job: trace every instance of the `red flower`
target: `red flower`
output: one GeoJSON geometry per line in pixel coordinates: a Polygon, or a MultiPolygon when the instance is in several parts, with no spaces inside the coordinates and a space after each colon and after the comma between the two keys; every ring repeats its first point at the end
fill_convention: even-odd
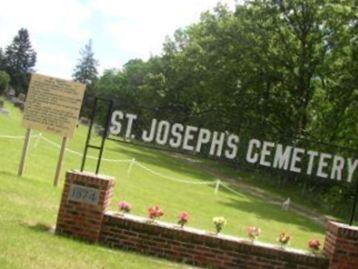
{"type": "Polygon", "coordinates": [[[148,209],[148,215],[150,219],[151,219],[159,218],[165,214],[163,212],[158,205],[151,207],[148,209]]]}
{"type": "Polygon", "coordinates": [[[310,248],[312,250],[318,251],[320,247],[321,244],[320,244],[319,240],[315,239],[311,240],[308,242],[309,249],[310,248]]]}
{"type": "Polygon", "coordinates": [[[182,227],[188,222],[189,218],[189,214],[186,212],[181,212],[178,216],[178,224],[182,227]]]}

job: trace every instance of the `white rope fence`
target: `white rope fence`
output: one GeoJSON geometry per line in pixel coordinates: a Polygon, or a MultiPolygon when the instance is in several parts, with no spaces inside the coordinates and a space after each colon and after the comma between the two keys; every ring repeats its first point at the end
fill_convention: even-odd
{"type": "MultiPolygon", "coordinates": [[[[4,135],[0,135],[0,138],[7,139],[23,139],[26,137],[24,136],[16,136],[4,135]]],[[[31,138],[35,138],[39,136],[40,135],[35,135],[31,136],[31,138]]]]}
{"type": "Polygon", "coordinates": [[[242,193],[240,193],[227,185],[226,183],[222,183],[221,181],[221,186],[228,190],[229,191],[237,195],[242,196],[242,193]]]}
{"type": "MultiPolygon", "coordinates": [[[[112,162],[128,162],[126,163],[132,162],[132,159],[112,159],[102,158],[103,161],[112,162]]],[[[57,148],[61,148],[61,145],[43,136],[41,136],[41,139],[48,143],[48,144],[52,145],[57,148]]],[[[82,157],[83,155],[81,152],[75,151],[68,148],[66,148],[66,151],[75,155],[82,157]]],[[[91,159],[97,160],[97,157],[89,155],[88,158],[91,159]]]]}
{"type": "MultiPolygon", "coordinates": [[[[155,171],[151,169],[134,159],[136,158],[128,159],[112,159],[102,158],[103,161],[115,163],[129,163],[128,167],[127,172],[129,178],[132,170],[135,165],[144,170],[154,175],[171,181],[180,183],[184,184],[199,185],[211,185],[215,186],[214,191],[215,195],[218,194],[220,185],[229,191],[238,195],[242,195],[240,193],[230,187],[225,183],[223,183],[220,179],[214,180],[210,182],[201,182],[170,177],[164,174],[155,171]]],[[[37,138],[33,147],[37,148],[41,140],[42,140],[56,148],[60,149],[61,145],[49,139],[42,135],[42,133],[39,133],[30,137],[32,138],[37,138]]],[[[0,135],[0,139],[24,139],[26,136],[20,136],[0,135]]],[[[66,148],[66,151],[72,154],[82,157],[83,155],[82,153],[77,151],[66,148]]],[[[96,160],[98,158],[94,156],[89,156],[87,158],[96,160]]]]}
{"type": "Polygon", "coordinates": [[[190,180],[186,180],[175,178],[169,177],[163,174],[157,172],[151,169],[136,161],[135,160],[134,164],[154,175],[173,181],[186,184],[201,185],[214,185],[215,183],[215,181],[209,182],[199,182],[190,180]]]}

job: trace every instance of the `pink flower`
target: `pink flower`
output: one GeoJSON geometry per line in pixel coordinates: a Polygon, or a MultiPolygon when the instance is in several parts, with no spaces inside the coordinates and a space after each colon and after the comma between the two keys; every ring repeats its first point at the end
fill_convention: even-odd
{"type": "Polygon", "coordinates": [[[151,207],[148,209],[148,215],[150,219],[151,219],[159,218],[165,214],[163,212],[158,205],[151,207]]]}
{"type": "Polygon", "coordinates": [[[178,216],[178,224],[182,227],[188,222],[189,218],[189,214],[186,212],[181,212],[178,216]]]}
{"type": "Polygon", "coordinates": [[[118,206],[120,211],[125,213],[129,213],[132,207],[133,206],[129,203],[125,201],[122,201],[118,203],[118,206]]]}

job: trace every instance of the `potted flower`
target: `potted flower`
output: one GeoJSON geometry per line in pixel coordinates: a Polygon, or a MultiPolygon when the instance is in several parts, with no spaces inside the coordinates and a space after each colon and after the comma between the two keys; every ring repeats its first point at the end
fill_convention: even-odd
{"type": "Polygon", "coordinates": [[[279,239],[277,239],[280,244],[282,248],[287,245],[288,245],[288,244],[292,238],[291,236],[284,232],[281,232],[278,238],[279,239]]]}
{"type": "Polygon", "coordinates": [[[259,237],[261,233],[261,229],[257,227],[253,226],[251,226],[247,228],[247,234],[251,241],[254,242],[254,240],[255,240],[259,237]]]}
{"type": "Polygon", "coordinates": [[[216,234],[218,234],[222,231],[223,227],[227,224],[227,220],[223,217],[214,217],[213,219],[214,227],[215,225],[216,234]]]}
{"type": "Polygon", "coordinates": [[[178,216],[178,224],[179,224],[182,229],[187,222],[188,222],[189,218],[189,214],[186,212],[181,212],[178,216]]]}
{"type": "Polygon", "coordinates": [[[163,212],[158,205],[155,206],[153,206],[148,209],[148,217],[150,218],[151,222],[154,222],[155,219],[158,219],[165,214],[163,212]]]}
{"type": "Polygon", "coordinates": [[[319,240],[315,239],[312,239],[314,240],[310,240],[308,243],[308,246],[313,253],[314,254],[315,254],[319,251],[320,247],[320,245],[321,245],[319,240]]]}
{"type": "Polygon", "coordinates": [[[133,206],[129,203],[125,201],[122,201],[118,203],[119,210],[123,216],[125,213],[129,213],[131,211],[132,207],[133,206]]]}

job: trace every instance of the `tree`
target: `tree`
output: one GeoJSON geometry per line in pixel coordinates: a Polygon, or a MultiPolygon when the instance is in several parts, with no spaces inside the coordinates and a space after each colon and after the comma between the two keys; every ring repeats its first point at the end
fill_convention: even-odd
{"type": "Polygon", "coordinates": [[[28,80],[27,74],[33,71],[36,61],[36,53],[32,47],[27,29],[21,28],[18,33],[14,38],[12,43],[6,48],[5,55],[5,64],[7,73],[10,75],[11,79],[10,83],[16,90],[20,92],[24,92],[27,88],[28,80]]]}
{"type": "Polygon", "coordinates": [[[0,94],[2,94],[7,88],[10,80],[10,76],[4,71],[1,71],[0,69],[0,94]]]}
{"type": "Polygon", "coordinates": [[[0,49],[0,70],[5,70],[6,66],[5,65],[6,60],[5,62],[5,56],[3,51],[1,47],[0,49]]]}
{"type": "Polygon", "coordinates": [[[88,42],[83,49],[80,50],[80,55],[81,57],[78,62],[74,70],[73,76],[74,80],[85,84],[88,86],[92,85],[97,79],[98,71],[97,72],[98,61],[94,58],[94,54],[92,50],[92,40],[89,40],[88,42]]]}

